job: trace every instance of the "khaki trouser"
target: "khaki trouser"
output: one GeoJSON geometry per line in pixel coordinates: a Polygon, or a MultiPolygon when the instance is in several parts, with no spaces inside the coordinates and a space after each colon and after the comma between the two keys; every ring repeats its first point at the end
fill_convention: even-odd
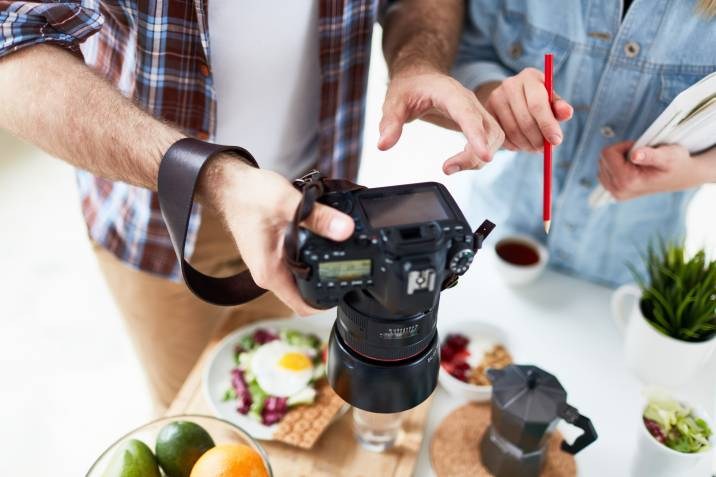
{"type": "MultiPolygon", "coordinates": [[[[290,316],[292,311],[272,294],[268,293],[249,303],[235,307],[222,307],[205,303],[193,295],[183,283],[176,283],[152,274],[136,270],[126,265],[101,246],[93,244],[100,267],[115,301],[124,319],[127,329],[146,372],[157,413],[163,413],[172,401],[203,350],[219,329],[235,328],[260,319],[290,316]]],[[[191,262],[199,270],[210,275],[225,276],[236,273],[245,268],[231,237],[216,218],[204,212],[196,246],[191,262]]]]}

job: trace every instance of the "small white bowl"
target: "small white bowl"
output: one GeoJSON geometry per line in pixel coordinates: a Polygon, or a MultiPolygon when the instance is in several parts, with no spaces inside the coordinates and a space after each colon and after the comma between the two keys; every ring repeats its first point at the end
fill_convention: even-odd
{"type": "MultiPolygon", "coordinates": [[[[714,433],[710,438],[710,449],[697,453],[684,453],[674,450],[659,442],[650,434],[643,422],[643,415],[646,405],[640,408],[637,448],[632,461],[631,475],[635,477],[670,477],[678,475],[680,477],[699,477],[711,475],[710,466],[713,461],[715,440],[714,433]]],[[[677,396],[673,397],[692,408],[694,414],[706,421],[713,432],[715,430],[713,421],[705,411],[699,406],[692,406],[688,401],[682,400],[677,396]]]]}
{"type": "Polygon", "coordinates": [[[495,252],[498,272],[507,284],[512,285],[524,285],[532,282],[542,273],[548,262],[549,258],[549,254],[546,248],[536,240],[529,236],[525,235],[509,235],[499,240],[495,246],[495,252]],[[497,248],[506,242],[519,243],[533,248],[538,253],[538,262],[532,265],[517,265],[507,261],[497,253],[497,248]]]}
{"type": "MultiPolygon", "coordinates": [[[[507,338],[507,334],[499,328],[489,323],[469,320],[454,323],[450,323],[443,327],[439,327],[440,346],[449,334],[461,334],[472,340],[479,336],[488,339],[504,346],[514,359],[514,355],[507,338]]],[[[450,394],[463,399],[476,402],[482,402],[490,400],[492,391],[492,386],[487,385],[481,386],[470,384],[462,381],[450,375],[441,365],[439,372],[439,383],[450,394]]]]}

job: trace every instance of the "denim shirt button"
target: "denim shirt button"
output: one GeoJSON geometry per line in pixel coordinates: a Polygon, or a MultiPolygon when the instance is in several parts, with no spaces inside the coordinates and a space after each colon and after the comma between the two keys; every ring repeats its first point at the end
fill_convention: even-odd
{"type": "Polygon", "coordinates": [[[514,59],[519,59],[523,54],[523,47],[521,43],[519,42],[515,42],[517,43],[512,44],[510,48],[509,49],[509,53],[513,60],[514,59]]]}
{"type": "Polygon", "coordinates": [[[591,179],[586,177],[584,177],[579,180],[579,184],[584,187],[586,188],[590,188],[593,187],[594,183],[595,182],[591,179]]]}
{"type": "Polygon", "coordinates": [[[611,138],[615,136],[615,131],[610,126],[606,125],[600,128],[600,130],[601,134],[606,138],[611,138]]]}
{"type": "Polygon", "coordinates": [[[640,50],[640,46],[637,42],[633,41],[627,42],[624,48],[625,53],[628,58],[634,58],[639,54],[640,50]]]}
{"type": "Polygon", "coordinates": [[[555,253],[556,257],[561,261],[565,261],[568,257],[567,253],[564,251],[560,249],[557,249],[555,253]]]}

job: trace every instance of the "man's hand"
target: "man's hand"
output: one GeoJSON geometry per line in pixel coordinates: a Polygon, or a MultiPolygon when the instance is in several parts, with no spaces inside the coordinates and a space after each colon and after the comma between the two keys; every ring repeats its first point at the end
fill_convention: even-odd
{"type": "Polygon", "coordinates": [[[502,144],[503,133],[495,121],[475,98],[473,94],[448,75],[460,38],[465,10],[464,0],[413,0],[409,1],[392,2],[383,21],[383,50],[391,77],[383,108],[383,116],[380,127],[381,135],[378,146],[382,150],[390,149],[398,140],[404,124],[419,117],[443,126],[462,131],[468,139],[464,151],[448,159],[442,167],[447,175],[461,170],[479,168],[491,159],[492,155],[502,144]]]}
{"type": "MultiPolygon", "coordinates": [[[[297,288],[293,277],[284,260],[284,234],[288,225],[292,220],[301,195],[286,179],[276,173],[251,167],[233,157],[223,162],[221,173],[214,173],[210,175],[211,187],[203,186],[202,197],[203,201],[219,212],[235,239],[241,256],[257,285],[273,292],[299,315],[306,315],[317,312],[304,302],[297,288]]],[[[355,225],[349,216],[323,204],[317,204],[309,217],[302,225],[313,232],[335,241],[343,241],[350,237],[355,225]]]]}
{"type": "Polygon", "coordinates": [[[395,76],[390,82],[383,107],[383,116],[380,127],[379,149],[386,150],[394,146],[400,137],[403,125],[415,119],[422,118],[442,126],[463,131],[468,143],[464,150],[445,161],[443,171],[447,174],[452,174],[461,170],[478,169],[491,160],[493,154],[501,145],[504,138],[503,132],[495,120],[478,101],[474,94],[465,88],[458,82],[445,74],[437,72],[422,72],[413,74],[404,72],[395,76]]]}
{"type": "Polygon", "coordinates": [[[485,103],[486,110],[495,117],[504,131],[506,138],[504,146],[508,149],[536,152],[543,150],[543,137],[556,146],[562,142],[563,137],[559,122],[569,120],[573,114],[573,108],[556,94],[552,103],[550,104],[544,81],[544,74],[535,68],[527,68],[516,75],[506,79],[500,83],[488,83],[477,89],[476,96],[485,103]]]}
{"type": "Polygon", "coordinates": [[[604,188],[610,192],[615,199],[622,201],[654,193],[679,191],[695,187],[714,180],[714,173],[716,162],[713,151],[699,156],[691,156],[687,149],[679,145],[665,145],[654,148],[644,147],[634,150],[627,160],[627,154],[635,142],[625,141],[607,147],[603,150],[599,165],[599,179],[604,188]]]}

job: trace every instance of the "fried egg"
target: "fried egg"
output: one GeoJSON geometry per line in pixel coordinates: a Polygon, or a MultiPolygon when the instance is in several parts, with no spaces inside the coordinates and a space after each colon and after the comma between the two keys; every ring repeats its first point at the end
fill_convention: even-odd
{"type": "Polygon", "coordinates": [[[257,349],[251,358],[250,370],[263,390],[270,395],[281,397],[289,397],[304,389],[309,383],[313,374],[313,364],[310,355],[312,350],[305,349],[287,344],[278,340],[275,340],[264,345],[257,349]]]}

